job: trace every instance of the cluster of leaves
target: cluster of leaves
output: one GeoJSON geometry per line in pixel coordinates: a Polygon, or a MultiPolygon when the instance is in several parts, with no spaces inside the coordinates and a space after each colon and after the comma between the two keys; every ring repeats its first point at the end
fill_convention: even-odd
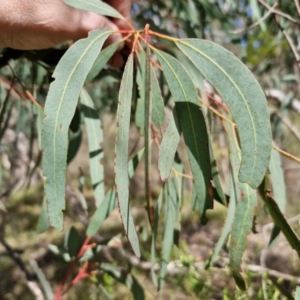
{"type": "MultiPolygon", "coordinates": [[[[160,289],[163,285],[174,236],[174,229],[179,227],[183,185],[178,179],[184,172],[177,153],[177,148],[182,134],[189,159],[194,186],[193,208],[200,211],[202,224],[207,224],[206,209],[213,209],[213,198],[218,199],[224,206],[228,204],[221,186],[207,125],[208,121],[200,103],[209,104],[200,97],[203,92],[203,78],[213,85],[224,101],[220,116],[228,138],[231,170],[231,188],[227,220],[221,237],[210,261],[211,266],[230,232],[230,266],[239,288],[245,289],[240,267],[247,236],[252,229],[253,210],[257,203],[256,187],[260,186],[269,168],[271,176],[267,176],[273,184],[280,171],[278,164],[274,166],[270,163],[271,147],[271,131],[266,99],[261,88],[251,73],[233,54],[214,43],[200,39],[173,38],[151,30],[147,24],[144,30],[129,30],[123,33],[128,35],[123,39],[132,40],[132,51],[127,60],[120,86],[117,114],[118,127],[115,151],[115,192],[125,233],[136,256],[140,257],[141,253],[138,239],[131,211],[129,198],[128,153],[129,128],[131,117],[131,108],[135,107],[135,121],[144,136],[145,143],[143,153],[145,161],[145,196],[149,220],[152,230],[152,262],[155,263],[155,244],[157,228],[161,207],[165,204],[165,229],[164,233],[161,270],[158,283],[153,269],[152,276],[160,289]],[[153,203],[151,189],[151,144],[154,140],[160,149],[158,167],[164,186],[155,206],[153,203]],[[156,37],[167,40],[176,46],[171,55],[151,45],[151,41],[156,37]],[[167,84],[174,104],[162,95],[157,77],[157,72],[163,72],[167,84]],[[160,141],[157,132],[165,122],[164,103],[173,107],[160,141]],[[136,83],[138,86],[139,100],[134,92],[136,83]]],[[[53,75],[55,79],[50,88],[45,107],[42,135],[43,163],[43,173],[46,178],[45,189],[50,225],[63,230],[63,211],[65,207],[65,184],[68,149],[68,132],[80,97],[80,106],[84,114],[89,141],[91,175],[96,201],[98,207],[87,230],[87,236],[91,236],[96,232],[115,205],[110,191],[104,196],[103,179],[103,167],[98,163],[103,154],[99,145],[102,140],[99,119],[93,114],[93,103],[86,91],[81,92],[83,85],[98,73],[109,60],[119,45],[118,43],[100,51],[106,39],[113,31],[105,29],[89,33],[89,37],[74,44],[61,59],[53,75]]],[[[262,185],[262,195],[276,224],[286,235],[292,246],[299,252],[299,241],[285,220],[273,197],[269,186],[265,191],[262,185]]],[[[117,18],[124,19],[118,13],[104,3],[90,0],[86,1],[69,0],[65,2],[78,8],[117,18]]]]}
{"type": "MultiPolygon", "coordinates": [[[[281,231],[299,256],[300,242],[282,214],[285,208],[284,182],[278,153],[273,148],[269,114],[264,93],[251,72],[230,52],[213,42],[197,39],[207,37],[216,40],[210,20],[218,19],[225,28],[232,28],[232,20],[238,12],[248,22],[251,18],[255,21],[261,19],[261,11],[252,3],[253,14],[248,18],[244,8],[233,1],[227,11],[222,10],[216,1],[188,1],[157,1],[149,11],[146,5],[135,5],[133,12],[139,14],[135,20],[139,24],[146,19],[147,24],[144,29],[123,31],[124,40],[102,49],[104,42],[114,32],[106,29],[91,32],[87,38],[77,42],[67,50],[54,50],[61,60],[50,61],[46,50],[33,57],[51,66],[56,66],[44,109],[40,107],[33,112],[39,121],[44,117],[41,127],[41,147],[43,151],[43,174],[46,178],[43,210],[39,220],[38,231],[42,232],[53,226],[59,230],[63,230],[63,211],[65,207],[65,192],[67,165],[75,157],[82,140],[79,118],[83,118],[86,128],[90,158],[90,173],[97,208],[90,220],[86,230],[86,239],[83,245],[76,231],[72,229],[65,234],[64,249],[51,245],[52,251],[72,263],[65,279],[68,279],[77,261],[82,265],[78,274],[69,287],[87,276],[106,294],[105,290],[91,270],[89,263],[101,250],[101,246],[94,247],[90,241],[113,210],[118,205],[125,233],[135,255],[140,258],[145,250],[141,247],[131,211],[128,185],[142,157],[145,163],[145,199],[151,238],[151,275],[153,282],[159,289],[163,287],[173,245],[181,228],[180,215],[185,193],[185,180],[191,180],[193,184],[192,208],[200,213],[200,223],[207,224],[206,210],[213,209],[214,200],[227,207],[227,216],[220,237],[206,267],[213,266],[227,240],[230,257],[229,267],[240,289],[246,288],[241,272],[241,262],[247,236],[251,231],[259,193],[275,223],[269,243],[270,246],[281,231]],[[117,131],[115,151],[115,188],[105,192],[103,166],[100,162],[103,158],[101,121],[92,98],[83,86],[98,77],[122,41],[132,44],[132,50],[127,60],[123,74],[116,75],[121,81],[117,104],[117,131]],[[216,161],[216,149],[213,144],[211,122],[212,115],[217,115],[227,136],[230,163],[229,186],[229,196],[224,191],[216,161]],[[158,165],[162,186],[158,199],[154,199],[151,187],[151,151],[159,151],[158,165]],[[129,130],[132,119],[144,138],[144,147],[137,150],[132,159],[128,159],[129,130]],[[191,168],[185,170],[177,149],[182,135],[191,168]],[[209,82],[223,99],[219,102],[211,100],[205,91],[204,81],[209,82]],[[160,29],[168,26],[156,26],[168,22],[177,23],[169,30],[160,29]],[[158,224],[164,220],[164,236],[159,236],[158,224]],[[155,267],[159,256],[160,263],[159,277],[155,267]],[[161,238],[162,242],[161,254],[156,246],[161,238]]],[[[254,41],[265,39],[272,40],[275,33],[267,31],[248,39],[247,32],[238,38],[233,34],[227,35],[233,43],[247,38],[248,44],[244,58],[252,62],[252,67],[262,75],[272,66],[275,75],[280,66],[257,63],[252,54],[254,41]]],[[[135,277],[129,273],[125,275],[118,267],[102,263],[99,268],[127,286],[133,293],[136,299],[144,299],[144,294],[135,277]]],[[[111,17],[124,19],[119,13],[105,3],[95,0],[64,0],[69,5],[111,17]]],[[[51,288],[34,262],[32,266],[36,272],[49,299],[53,298],[51,288]]],[[[260,51],[271,60],[277,57],[276,46],[270,44],[260,51]]],[[[59,300],[67,282],[63,282],[54,297],[59,300]]],[[[42,74],[39,85],[50,82],[49,77],[42,74]]],[[[270,23],[260,22],[261,27],[274,25],[274,19],[270,23]]],[[[17,52],[13,55],[23,55],[29,59],[31,54],[17,52]]],[[[279,42],[280,49],[286,49],[286,43],[279,42]]],[[[7,104],[8,98],[1,101],[7,104]]]]}

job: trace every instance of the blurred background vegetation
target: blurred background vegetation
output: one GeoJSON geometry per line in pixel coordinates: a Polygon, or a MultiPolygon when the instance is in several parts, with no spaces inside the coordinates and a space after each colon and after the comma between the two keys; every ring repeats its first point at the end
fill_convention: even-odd
{"type": "MultiPolygon", "coordinates": [[[[44,105],[53,70],[68,47],[66,43],[55,48],[41,51],[20,51],[9,49],[0,50],[0,204],[0,299],[52,299],[50,290],[55,291],[63,280],[75,254],[84,240],[84,233],[90,217],[95,210],[93,191],[89,175],[89,155],[86,132],[79,107],[70,128],[70,147],[64,233],[51,230],[37,234],[42,207],[43,193],[41,162],[42,154],[39,149],[41,116],[35,102],[44,105]]],[[[130,186],[135,221],[138,227],[143,251],[141,262],[134,258],[122,234],[122,228],[117,209],[112,212],[92,241],[97,244],[92,253],[96,274],[77,283],[67,292],[64,299],[201,299],[293,299],[295,287],[300,284],[300,264],[296,254],[281,234],[272,247],[266,248],[272,227],[271,219],[262,202],[258,204],[252,235],[248,237],[243,263],[248,290],[244,292],[237,289],[229,271],[225,266],[228,260],[228,250],[225,246],[214,267],[206,269],[205,265],[220,235],[227,209],[218,204],[209,214],[209,223],[205,226],[199,225],[199,215],[189,206],[192,195],[191,184],[187,179],[181,218],[181,229],[177,245],[173,247],[171,261],[168,266],[168,275],[164,289],[158,293],[151,280],[150,271],[150,248],[151,240],[148,233],[144,206],[143,162],[137,167],[130,186]]],[[[136,28],[143,28],[147,22],[152,30],[176,37],[202,38],[214,41],[231,51],[248,66],[260,83],[268,99],[274,140],[278,146],[293,155],[300,158],[300,34],[300,6],[298,1],[250,0],[157,0],[153,1],[135,1],[132,5],[133,22],[136,28]]],[[[104,152],[105,187],[108,191],[114,185],[113,158],[116,125],[115,116],[119,86],[122,70],[114,70],[108,66],[86,87],[92,97],[101,121],[104,134],[103,148],[104,152]]],[[[290,157],[281,156],[286,192],[286,216],[296,233],[300,235],[299,217],[300,211],[300,164],[290,157]]],[[[228,192],[228,157],[226,138],[218,119],[211,113],[211,131],[224,191],[228,192]]],[[[157,170],[157,155],[153,154],[153,196],[156,200],[162,187],[157,170]]],[[[130,148],[131,154],[142,145],[138,129],[133,123],[131,127],[130,148]]],[[[219,95],[206,83],[204,93],[212,99],[210,105],[215,106],[219,95]]],[[[170,43],[159,39],[151,41],[166,51],[174,53],[170,43]]],[[[184,151],[179,149],[181,160],[187,165],[184,151]]],[[[79,261],[78,268],[71,274],[74,279],[81,265],[79,261]]]]}

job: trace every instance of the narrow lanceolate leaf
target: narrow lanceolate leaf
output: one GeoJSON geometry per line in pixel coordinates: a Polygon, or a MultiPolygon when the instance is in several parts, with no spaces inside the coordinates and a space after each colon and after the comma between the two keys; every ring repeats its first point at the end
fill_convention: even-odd
{"type": "MultiPolygon", "coordinates": [[[[98,231],[102,224],[113,210],[115,209],[117,203],[116,198],[116,194],[114,190],[111,190],[106,193],[104,200],[100,204],[93,215],[91,219],[86,233],[88,236],[92,236],[98,231]]],[[[133,176],[135,171],[142,157],[144,152],[144,148],[143,148],[129,161],[128,166],[128,176],[130,180],[133,176]]]]}
{"type": "Polygon", "coordinates": [[[117,203],[116,198],[116,194],[114,190],[109,190],[106,194],[104,199],[100,204],[90,220],[89,225],[86,232],[87,236],[92,236],[98,231],[102,224],[113,210],[115,209],[117,203]]]}
{"type": "Polygon", "coordinates": [[[232,228],[230,244],[229,246],[230,260],[229,264],[236,282],[240,289],[245,290],[246,285],[241,274],[241,267],[240,267],[243,254],[246,244],[247,235],[251,232],[254,209],[257,203],[256,190],[252,189],[248,184],[238,182],[238,171],[241,159],[241,155],[234,129],[232,125],[227,122],[223,122],[228,137],[230,156],[231,171],[233,180],[231,195],[230,203],[232,201],[238,202],[234,216],[234,220],[232,228]]]}
{"type": "Polygon", "coordinates": [[[247,235],[251,232],[253,216],[253,211],[257,203],[256,191],[252,189],[249,185],[243,184],[241,188],[241,199],[237,206],[236,211],[234,217],[234,221],[231,236],[230,244],[229,248],[230,258],[230,266],[232,269],[233,275],[239,287],[244,290],[245,286],[244,280],[240,274],[241,269],[240,266],[247,239],[246,240],[247,235]]]}
{"type": "Polygon", "coordinates": [[[119,95],[119,102],[117,116],[118,127],[115,151],[115,182],[117,195],[121,217],[125,232],[136,256],[140,258],[140,253],[138,237],[135,228],[129,202],[129,189],[128,166],[128,150],[129,130],[132,94],[133,82],[133,54],[131,54],[128,59],[122,79],[119,95]]]}
{"type": "Polygon", "coordinates": [[[124,20],[124,18],[119,12],[109,5],[101,1],[97,0],[64,0],[65,3],[76,8],[93,12],[98,14],[101,15],[122,19],[124,20]]]}
{"type": "Polygon", "coordinates": [[[102,51],[101,52],[96,60],[93,65],[85,81],[85,83],[88,83],[92,81],[100,72],[103,68],[108,62],[109,60],[113,55],[116,51],[119,46],[124,40],[119,41],[121,42],[117,42],[113,44],[106,48],[102,51]]]}
{"type": "Polygon", "coordinates": [[[267,103],[263,91],[254,77],[251,73],[233,54],[221,47],[209,41],[194,39],[184,39],[177,42],[177,46],[181,49],[202,73],[207,80],[214,86],[221,95],[228,106],[236,123],[241,145],[242,157],[241,165],[239,173],[239,180],[249,184],[252,188],[256,188],[262,181],[269,163],[271,148],[271,134],[269,116],[267,109],[267,103]]]}
{"type": "Polygon", "coordinates": [[[162,249],[161,266],[160,272],[158,289],[162,289],[163,285],[164,285],[165,279],[167,272],[167,265],[168,265],[172,248],[174,235],[174,226],[176,215],[176,209],[178,198],[176,180],[177,179],[173,178],[166,183],[165,188],[165,210],[166,216],[164,233],[162,245],[162,249]]]}
{"type": "Polygon", "coordinates": [[[152,229],[151,249],[151,275],[152,281],[155,286],[158,286],[157,276],[155,271],[156,261],[156,244],[158,228],[158,224],[160,219],[161,209],[163,201],[164,195],[164,189],[162,189],[156,204],[154,218],[154,225],[152,229]]]}
{"type": "Polygon", "coordinates": [[[285,185],[284,180],[284,176],[283,171],[281,165],[281,159],[279,153],[274,149],[272,149],[271,155],[271,159],[269,164],[270,178],[272,186],[273,194],[277,204],[281,211],[283,212],[285,211],[286,199],[285,185]]]}
{"type": "Polygon", "coordinates": [[[104,169],[101,161],[103,158],[103,150],[100,145],[103,140],[103,134],[100,121],[99,116],[96,110],[95,110],[93,101],[89,95],[85,90],[82,90],[80,97],[81,108],[84,114],[84,119],[86,126],[86,130],[88,138],[89,152],[90,159],[89,160],[90,174],[95,196],[95,202],[98,207],[104,199],[104,169]]]}
{"type": "Polygon", "coordinates": [[[166,181],[170,174],[172,168],[175,155],[180,139],[180,135],[181,131],[178,122],[177,114],[175,108],[170,117],[169,123],[165,132],[163,135],[159,153],[159,160],[158,165],[160,176],[162,181],[166,181]]]}
{"type": "Polygon", "coordinates": [[[267,207],[270,214],[275,224],[282,232],[288,241],[291,246],[297,253],[300,259],[300,241],[299,239],[293,230],[288,223],[281,211],[279,207],[274,199],[272,194],[270,190],[269,189],[269,185],[267,175],[265,178],[265,191],[261,192],[262,198],[267,207]]]}
{"type": "Polygon", "coordinates": [[[163,123],[165,118],[164,103],[161,92],[160,88],[154,69],[151,64],[151,76],[152,96],[152,120],[155,125],[155,126],[160,127],[163,123]]]}
{"type": "Polygon", "coordinates": [[[43,122],[42,135],[42,149],[44,150],[43,165],[43,173],[46,178],[45,185],[45,190],[47,201],[50,224],[60,230],[63,230],[63,218],[62,211],[65,207],[65,196],[66,168],[68,137],[68,131],[78,100],[79,95],[87,75],[94,62],[98,55],[105,40],[113,31],[105,29],[98,31],[92,31],[87,38],[79,41],[70,48],[62,58],[57,66],[53,75],[55,81],[50,85],[50,89],[47,98],[44,112],[46,117],[43,122]]]}
{"type": "Polygon", "coordinates": [[[177,200],[175,210],[176,216],[175,214],[174,227],[173,229],[174,233],[173,244],[179,247],[179,243],[181,227],[181,211],[183,203],[184,195],[185,177],[183,176],[177,175],[180,174],[184,174],[184,168],[179,156],[177,152],[176,154],[173,166],[174,170],[179,173],[178,174],[176,174],[177,196],[177,200]]]}
{"type": "Polygon", "coordinates": [[[155,50],[175,102],[175,107],[180,125],[184,138],[194,179],[197,198],[200,203],[202,221],[206,223],[205,210],[213,207],[213,194],[211,182],[211,172],[209,151],[208,138],[205,121],[199,106],[198,97],[194,84],[186,71],[179,62],[178,60],[169,55],[157,50],[155,50]]]}
{"type": "Polygon", "coordinates": [[[145,79],[144,83],[145,95],[145,107],[144,105],[145,117],[144,129],[145,137],[145,185],[146,199],[148,216],[151,226],[154,226],[152,201],[151,188],[150,176],[151,170],[151,127],[152,97],[152,93],[150,59],[150,49],[147,43],[146,53],[145,70],[145,79]]]}
{"type": "Polygon", "coordinates": [[[221,250],[224,245],[231,230],[232,224],[233,224],[236,207],[237,200],[237,194],[236,187],[234,181],[232,177],[233,174],[231,172],[231,187],[230,200],[229,205],[227,210],[227,214],[224,225],[221,232],[220,237],[214,248],[213,254],[212,255],[209,261],[209,265],[212,266],[216,260],[221,250]]]}
{"type": "MultiPolygon", "coordinates": [[[[270,161],[269,166],[270,175],[269,175],[272,186],[272,190],[273,192],[274,198],[281,212],[284,213],[285,210],[286,200],[285,184],[283,171],[281,165],[281,161],[279,153],[276,150],[272,149],[271,153],[271,157],[270,161]]],[[[269,243],[269,246],[273,243],[279,234],[280,232],[280,228],[275,225],[272,230],[269,243]]]]}
{"type": "Polygon", "coordinates": [[[185,142],[187,149],[194,180],[195,189],[197,197],[198,205],[201,215],[201,224],[207,224],[207,219],[205,215],[205,210],[213,208],[213,189],[211,183],[212,176],[211,171],[209,147],[208,134],[207,135],[206,124],[202,112],[199,107],[191,103],[177,102],[175,105],[178,116],[184,137],[185,142]]]}

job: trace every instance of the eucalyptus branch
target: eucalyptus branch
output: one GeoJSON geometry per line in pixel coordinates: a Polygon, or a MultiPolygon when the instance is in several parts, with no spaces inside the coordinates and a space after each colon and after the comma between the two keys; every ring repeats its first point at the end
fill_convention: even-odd
{"type": "Polygon", "coordinates": [[[272,5],[271,10],[268,10],[266,14],[261,18],[257,21],[248,27],[246,28],[230,31],[230,33],[237,34],[243,33],[249,31],[253,29],[259,25],[269,17],[273,12],[272,12],[278,5],[278,3],[276,1],[273,6],[272,5]]]}
{"type": "Polygon", "coordinates": [[[275,14],[277,15],[285,18],[291,22],[295,24],[296,24],[300,25],[300,21],[299,21],[295,19],[289,15],[272,7],[263,0],[258,0],[261,4],[273,14],[275,14]]]}
{"type": "MultiPolygon", "coordinates": [[[[263,267],[258,265],[250,264],[243,264],[242,267],[244,271],[248,271],[252,272],[257,273],[261,276],[266,273],[270,276],[280,279],[282,279],[300,284],[300,277],[293,276],[276,270],[263,267]]],[[[167,273],[172,276],[180,274],[186,274],[187,270],[191,267],[200,270],[205,270],[205,264],[202,262],[196,262],[192,263],[188,266],[184,264],[180,261],[174,261],[167,264],[167,273]]],[[[144,262],[132,255],[127,254],[127,258],[131,265],[134,266],[143,271],[151,271],[151,262],[144,262]]],[[[160,269],[160,265],[156,263],[154,269],[158,272],[160,269]]]]}

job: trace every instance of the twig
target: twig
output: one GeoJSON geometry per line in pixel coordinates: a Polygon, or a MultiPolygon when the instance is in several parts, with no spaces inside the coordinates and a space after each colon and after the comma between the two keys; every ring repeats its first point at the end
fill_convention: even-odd
{"type": "Polygon", "coordinates": [[[289,15],[285,13],[284,13],[281,11],[277,10],[274,8],[273,8],[263,0],[258,0],[262,5],[270,11],[271,11],[271,13],[278,15],[285,18],[291,22],[295,24],[296,24],[300,25],[300,21],[297,20],[293,18],[289,15]]]}
{"type": "MultiPolygon", "coordinates": [[[[269,89],[265,90],[265,92],[266,97],[268,97],[273,98],[277,100],[281,103],[284,101],[285,95],[282,91],[275,89],[269,89]]],[[[298,99],[293,99],[291,102],[291,106],[294,110],[300,114],[300,100],[298,99]]]]}
{"type": "Polygon", "coordinates": [[[286,126],[294,135],[300,142],[300,133],[297,128],[297,127],[294,126],[290,121],[290,120],[284,117],[279,113],[277,113],[277,115],[286,126]]]}
{"type": "Polygon", "coordinates": [[[291,37],[284,28],[283,30],[282,28],[282,33],[283,33],[286,39],[289,44],[290,48],[291,48],[294,55],[296,59],[297,63],[299,66],[300,68],[300,57],[295,45],[291,37]]]}
{"type": "Polygon", "coordinates": [[[295,5],[299,16],[300,18],[300,5],[298,0],[294,0],[295,5]]]}
{"type": "Polygon", "coordinates": [[[300,277],[298,277],[284,273],[272,269],[261,267],[263,266],[255,265],[243,265],[244,269],[244,270],[248,270],[252,272],[259,273],[265,273],[269,275],[270,276],[285,280],[294,282],[298,285],[300,285],[300,277]]]}
{"type": "MultiPolygon", "coordinates": [[[[92,237],[87,237],[77,255],[73,261],[68,269],[66,274],[63,280],[58,288],[54,297],[55,300],[61,300],[62,296],[65,291],[64,292],[64,288],[76,265],[79,260],[85,252],[87,248],[87,246],[91,238],[92,237]]],[[[66,288],[68,289],[71,287],[69,286],[66,288]]]]}
{"type": "Polygon", "coordinates": [[[250,26],[249,27],[236,30],[228,31],[233,34],[238,34],[246,32],[250,30],[251,30],[257,26],[265,20],[274,12],[271,11],[274,9],[278,6],[278,4],[276,1],[273,6],[271,8],[272,10],[268,10],[268,12],[260,19],[254,23],[250,26]]]}
{"type": "Polygon", "coordinates": [[[36,300],[44,300],[44,296],[42,291],[36,281],[37,278],[35,274],[28,271],[18,251],[14,249],[5,241],[4,234],[4,230],[6,219],[6,215],[4,212],[2,215],[2,222],[0,228],[0,242],[4,247],[9,257],[13,260],[23,273],[25,275],[26,281],[28,287],[36,298],[36,300]]]}
{"type": "Polygon", "coordinates": [[[295,160],[295,161],[300,163],[300,158],[293,155],[275,146],[272,146],[273,149],[286,156],[294,160],[295,160]]]}
{"type": "MultiPolygon", "coordinates": [[[[300,277],[297,277],[271,269],[262,267],[258,265],[249,265],[243,264],[242,267],[244,271],[248,270],[249,271],[262,274],[266,273],[270,276],[294,282],[297,284],[300,284],[300,277]]],[[[186,273],[188,267],[184,265],[181,261],[174,261],[167,264],[167,273],[174,276],[180,274],[186,273]]],[[[149,271],[151,268],[151,262],[143,262],[139,259],[131,254],[127,254],[127,258],[130,264],[144,271],[149,271]]],[[[205,270],[205,264],[202,262],[194,262],[190,266],[201,270],[205,270]]],[[[154,268],[157,272],[160,268],[160,265],[156,263],[154,268]]]]}
{"type": "MultiPolygon", "coordinates": [[[[282,27],[279,21],[275,15],[275,20],[280,29],[284,35],[296,59],[297,63],[300,69],[300,57],[298,53],[295,45],[291,37],[286,30],[287,29],[282,28],[282,27]]],[[[285,18],[294,23],[299,25],[300,23],[300,22],[293,18],[289,15],[275,9],[271,7],[263,0],[258,0],[261,4],[267,8],[272,13],[285,18]]]]}

